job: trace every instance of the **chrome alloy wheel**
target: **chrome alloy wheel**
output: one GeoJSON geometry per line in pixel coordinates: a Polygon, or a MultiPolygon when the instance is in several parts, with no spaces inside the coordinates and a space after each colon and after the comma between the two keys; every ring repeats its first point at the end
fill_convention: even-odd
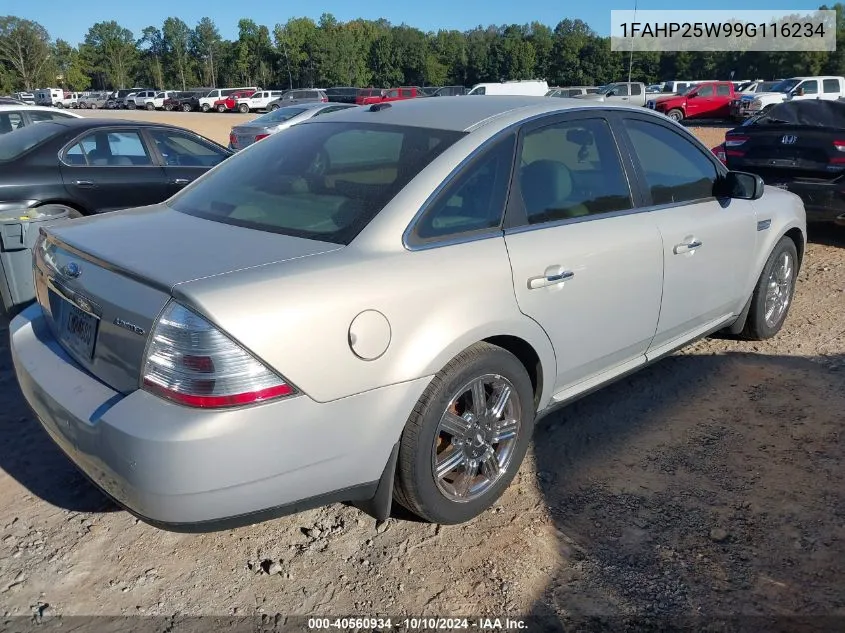
{"type": "Polygon", "coordinates": [[[792,256],[785,251],[779,257],[769,276],[766,289],[764,314],[767,326],[775,327],[783,316],[787,309],[791,300],[793,277],[793,265],[792,256]]]}
{"type": "Polygon", "coordinates": [[[432,465],[437,486],[441,493],[452,501],[467,502],[475,500],[491,488],[506,472],[511,462],[520,429],[522,412],[514,385],[500,374],[484,374],[461,387],[451,399],[437,427],[432,465]]]}

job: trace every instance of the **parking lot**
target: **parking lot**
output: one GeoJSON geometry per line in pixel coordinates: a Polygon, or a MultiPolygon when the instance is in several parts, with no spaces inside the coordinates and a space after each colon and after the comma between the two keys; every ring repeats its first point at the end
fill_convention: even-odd
{"type": "MultiPolygon", "coordinates": [[[[443,527],[396,518],[379,524],[350,506],[336,505],[237,530],[201,535],[175,534],[154,529],[113,506],[70,464],[32,418],[19,393],[8,352],[5,323],[0,352],[0,471],[0,603],[6,616],[39,614],[254,615],[294,614],[533,615],[578,618],[587,615],[845,615],[841,571],[845,566],[845,449],[842,434],[845,387],[845,243],[842,231],[814,230],[799,277],[795,299],[782,333],[765,343],[707,339],[544,420],[535,433],[534,451],[495,508],[469,524],[443,527]]],[[[156,120],[186,127],[225,145],[231,126],[257,115],[110,111],[80,112],[86,116],[156,120]]],[[[694,128],[709,148],[723,140],[724,127],[694,128]]]]}

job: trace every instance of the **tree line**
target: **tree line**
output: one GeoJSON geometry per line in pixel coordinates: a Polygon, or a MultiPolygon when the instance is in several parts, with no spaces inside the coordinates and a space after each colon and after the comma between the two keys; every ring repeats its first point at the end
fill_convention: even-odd
{"type": "Polygon", "coordinates": [[[395,25],[384,19],[340,21],[326,12],[317,21],[299,16],[270,28],[245,18],[238,21],[238,39],[223,39],[213,19],[205,17],[192,27],[177,17],[167,17],[161,26],[149,26],[136,34],[112,20],[91,25],[82,43],[76,47],[61,39],[52,40],[43,25],[17,16],[0,16],[0,93],[56,86],[75,91],[116,89],[142,85],[162,89],[186,89],[193,86],[222,87],[248,85],[277,88],[342,86],[463,85],[512,79],[546,79],[550,85],[596,85],[627,79],[649,83],[670,79],[728,79],[733,72],[736,79],[764,79],[817,74],[845,75],[845,6],[836,4],[829,8],[837,10],[837,50],[833,52],[728,52],[627,53],[610,51],[610,38],[600,36],[581,20],[563,19],[553,27],[533,21],[529,24],[479,27],[467,31],[449,30],[426,32],[405,24],[395,25]]]}

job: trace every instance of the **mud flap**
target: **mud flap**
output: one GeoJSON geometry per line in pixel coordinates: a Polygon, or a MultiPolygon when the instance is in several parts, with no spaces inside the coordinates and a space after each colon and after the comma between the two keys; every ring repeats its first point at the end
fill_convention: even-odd
{"type": "Polygon", "coordinates": [[[397,442],[392,449],[391,453],[384,470],[379,480],[375,494],[372,498],[365,500],[352,502],[355,507],[379,521],[387,520],[390,516],[392,505],[392,493],[397,462],[398,462],[399,442],[397,442]]]}
{"type": "Polygon", "coordinates": [[[742,311],[733,324],[728,328],[728,332],[733,335],[741,334],[745,326],[750,310],[753,298],[753,293],[752,293],[742,311]]]}

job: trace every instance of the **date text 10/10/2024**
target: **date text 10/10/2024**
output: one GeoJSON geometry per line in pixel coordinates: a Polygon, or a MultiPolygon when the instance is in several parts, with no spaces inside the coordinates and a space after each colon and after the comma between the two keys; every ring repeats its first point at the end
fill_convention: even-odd
{"type": "Polygon", "coordinates": [[[323,630],[379,630],[432,631],[436,630],[449,631],[453,630],[506,631],[526,630],[528,625],[527,621],[517,618],[501,618],[487,617],[469,618],[459,617],[455,618],[419,617],[384,618],[374,617],[347,617],[343,618],[309,618],[307,622],[307,628],[312,631],[323,630]]]}

